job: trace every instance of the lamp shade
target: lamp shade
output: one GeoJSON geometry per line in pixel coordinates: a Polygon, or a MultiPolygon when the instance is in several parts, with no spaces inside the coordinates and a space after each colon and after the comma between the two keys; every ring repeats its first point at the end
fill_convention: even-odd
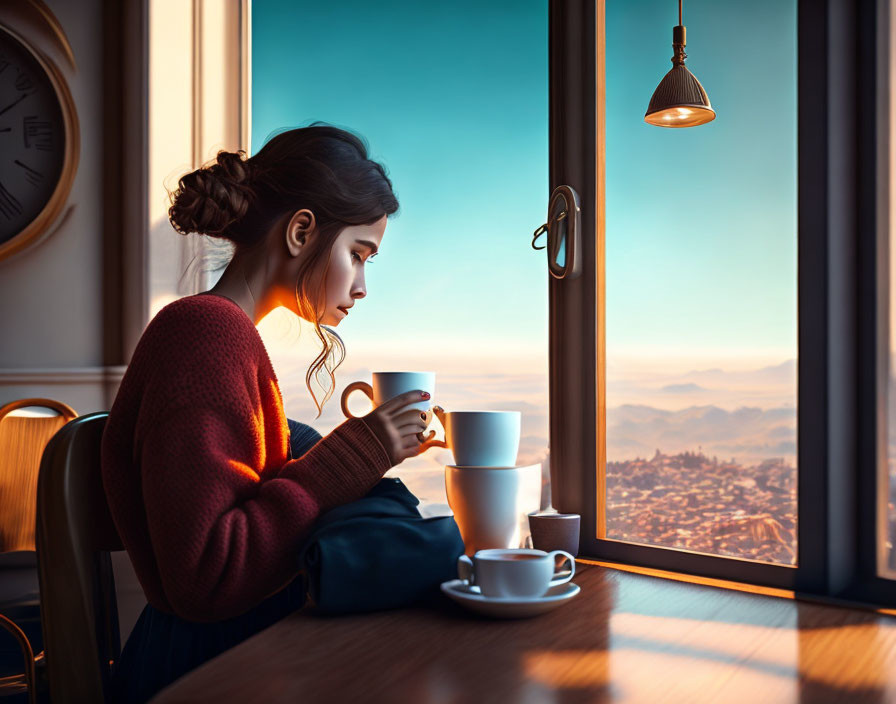
{"type": "Polygon", "coordinates": [[[667,127],[688,127],[706,123],[714,119],[715,115],[706,92],[696,77],[682,64],[675,65],[662,79],[652,96],[644,119],[650,124],[667,127]]]}
{"type": "Polygon", "coordinates": [[[679,25],[673,27],[673,48],[674,54],[671,59],[673,67],[662,79],[652,96],[644,120],[649,124],[666,127],[691,127],[712,121],[716,117],[706,92],[698,80],[685,66],[686,27],[681,24],[682,9],[681,0],[679,4],[679,25]]]}

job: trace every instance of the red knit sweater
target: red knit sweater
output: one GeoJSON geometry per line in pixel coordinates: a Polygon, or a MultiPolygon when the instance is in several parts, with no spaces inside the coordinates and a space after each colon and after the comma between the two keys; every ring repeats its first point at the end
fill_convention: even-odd
{"type": "Polygon", "coordinates": [[[298,574],[298,547],[321,512],[364,496],[391,466],[386,450],[363,419],[347,419],[298,459],[288,460],[289,431],[276,376],[257,329],[241,308],[222,296],[202,294],[179,299],[163,308],[148,325],[136,349],[111,410],[102,441],[102,475],[112,515],[150,605],[192,621],[217,621],[241,614],[290,582],[298,574]]]}

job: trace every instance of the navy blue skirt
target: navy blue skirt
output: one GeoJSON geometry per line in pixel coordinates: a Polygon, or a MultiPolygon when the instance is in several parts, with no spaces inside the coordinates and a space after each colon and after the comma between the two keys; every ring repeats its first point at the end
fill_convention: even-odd
{"type": "MultiPolygon", "coordinates": [[[[304,578],[300,575],[291,584],[242,615],[225,621],[210,623],[191,622],[174,615],[162,612],[149,605],[145,607],[126,643],[112,673],[111,691],[113,702],[143,703],[167,685],[210,659],[243,641],[301,607],[305,602],[304,578]]],[[[320,440],[321,435],[310,426],[288,419],[291,436],[290,448],[292,457],[299,457],[320,440]]]]}

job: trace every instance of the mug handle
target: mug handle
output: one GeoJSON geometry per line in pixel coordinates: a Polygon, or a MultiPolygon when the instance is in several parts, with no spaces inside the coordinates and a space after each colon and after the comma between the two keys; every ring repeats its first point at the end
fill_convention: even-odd
{"type": "MultiPolygon", "coordinates": [[[[429,434],[419,447],[418,454],[419,454],[432,447],[448,448],[448,445],[446,441],[435,439],[435,431],[431,430],[429,434]]],[[[446,413],[442,407],[438,406],[434,406],[432,409],[433,414],[437,417],[442,425],[443,429],[447,434],[446,427],[446,413]]]]}
{"type": "Polygon", "coordinates": [[[344,390],[341,396],[341,409],[346,418],[358,418],[349,411],[347,403],[348,396],[355,390],[361,390],[368,396],[371,402],[375,404],[372,386],[365,381],[357,381],[349,384],[344,390]]]}
{"type": "Polygon", "coordinates": [[[471,585],[475,584],[475,575],[474,566],[471,558],[466,555],[462,555],[458,558],[457,569],[459,578],[471,585]]]}
{"type": "Polygon", "coordinates": [[[560,555],[563,559],[561,566],[568,560],[570,567],[570,574],[563,577],[551,579],[550,588],[567,582],[571,580],[575,573],[575,558],[568,552],[560,550],[556,550],[549,553],[549,556],[554,564],[556,564],[556,557],[560,555]]]}

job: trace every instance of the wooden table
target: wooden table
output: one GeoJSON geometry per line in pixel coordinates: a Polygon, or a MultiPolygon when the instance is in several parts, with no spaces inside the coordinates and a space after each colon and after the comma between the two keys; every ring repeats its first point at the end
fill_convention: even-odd
{"type": "Polygon", "coordinates": [[[487,704],[601,702],[850,702],[896,702],[896,618],[881,614],[669,580],[579,563],[574,581],[583,588],[579,596],[554,611],[531,619],[508,621],[483,619],[444,599],[438,606],[335,618],[316,617],[303,609],[183,677],[158,695],[153,702],[390,702],[414,704],[487,704]]]}

